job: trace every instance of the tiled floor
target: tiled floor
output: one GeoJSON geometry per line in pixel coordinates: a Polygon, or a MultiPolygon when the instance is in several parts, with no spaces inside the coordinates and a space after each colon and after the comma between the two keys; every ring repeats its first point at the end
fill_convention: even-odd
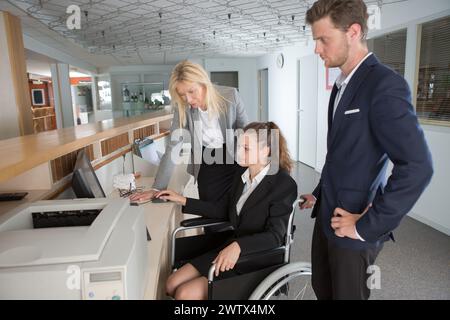
{"type": "MultiPolygon", "coordinates": [[[[396,243],[387,241],[376,262],[381,270],[381,290],[374,290],[370,299],[450,299],[450,237],[432,228],[407,216],[395,232],[396,243]]],[[[311,240],[314,220],[310,218],[310,209],[302,212],[297,210],[295,220],[297,226],[295,242],[292,253],[292,259],[299,261],[310,260],[311,240]]],[[[297,182],[301,194],[312,192],[319,180],[319,175],[313,169],[301,164],[296,164],[295,169],[292,174],[297,182]]]]}

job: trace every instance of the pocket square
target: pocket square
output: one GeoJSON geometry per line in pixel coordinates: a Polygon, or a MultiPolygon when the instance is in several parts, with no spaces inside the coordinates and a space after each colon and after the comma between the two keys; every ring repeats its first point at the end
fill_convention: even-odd
{"type": "Polygon", "coordinates": [[[360,109],[354,109],[352,110],[347,110],[345,113],[345,115],[349,115],[357,113],[361,112],[360,111],[360,109]]]}

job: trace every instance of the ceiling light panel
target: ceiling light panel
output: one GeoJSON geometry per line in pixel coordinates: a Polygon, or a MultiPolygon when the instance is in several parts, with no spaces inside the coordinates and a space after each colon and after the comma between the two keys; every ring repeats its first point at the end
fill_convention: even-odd
{"type": "MultiPolygon", "coordinates": [[[[303,31],[306,11],[315,0],[160,0],[155,1],[147,0],[7,0],[12,4],[26,12],[50,28],[93,53],[100,54],[112,54],[119,58],[141,50],[149,54],[176,54],[183,50],[206,57],[219,54],[238,56],[249,56],[262,54],[304,41],[311,36],[310,27],[303,31]],[[66,11],[67,7],[74,4],[81,8],[81,30],[69,30],[66,25],[68,15],[66,11]]],[[[398,2],[398,0],[373,0],[366,3],[380,5],[398,2]]]]}

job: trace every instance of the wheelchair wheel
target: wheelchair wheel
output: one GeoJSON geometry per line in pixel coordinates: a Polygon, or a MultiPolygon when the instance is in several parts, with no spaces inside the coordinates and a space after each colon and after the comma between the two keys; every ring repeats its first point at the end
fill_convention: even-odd
{"type": "Polygon", "coordinates": [[[290,263],[276,270],[261,282],[249,298],[249,300],[315,300],[316,298],[311,285],[311,264],[306,262],[297,262],[295,263],[290,263]]]}

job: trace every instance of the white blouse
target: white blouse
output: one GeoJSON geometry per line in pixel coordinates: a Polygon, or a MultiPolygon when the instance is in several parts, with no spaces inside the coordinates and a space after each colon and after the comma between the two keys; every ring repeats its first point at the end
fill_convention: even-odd
{"type": "Polygon", "coordinates": [[[250,179],[250,172],[248,168],[244,173],[243,173],[241,177],[244,184],[244,188],[242,194],[239,199],[236,205],[237,215],[239,215],[241,210],[245,203],[252,193],[257,187],[267,174],[270,168],[270,163],[265,167],[255,176],[253,180],[250,179]]]}
{"type": "Polygon", "coordinates": [[[214,116],[210,117],[208,110],[204,111],[198,108],[201,122],[202,122],[202,143],[204,147],[211,148],[221,148],[224,143],[224,139],[222,131],[220,125],[218,116],[214,116]]]}

